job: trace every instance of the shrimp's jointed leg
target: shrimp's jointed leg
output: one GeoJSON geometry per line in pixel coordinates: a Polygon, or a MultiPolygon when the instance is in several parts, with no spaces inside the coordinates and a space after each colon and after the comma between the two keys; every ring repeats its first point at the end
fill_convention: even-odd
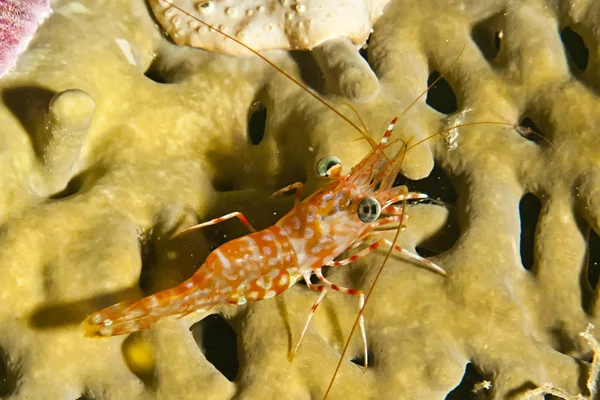
{"type": "MultiPolygon", "coordinates": [[[[294,348],[289,357],[290,362],[292,360],[302,340],[319,305],[322,301],[326,294],[328,289],[334,290],[340,292],[359,296],[359,310],[362,310],[364,305],[364,293],[360,290],[350,289],[338,286],[328,281],[322,274],[320,269],[315,270],[315,274],[320,281],[324,283],[324,285],[315,285],[310,282],[310,276],[304,276],[304,279],[309,289],[321,292],[319,296],[313,305],[307,319],[301,334],[294,348]]],[[[364,316],[361,311],[360,322],[360,326],[364,348],[364,368],[366,373],[368,362],[368,353],[366,336],[366,332],[364,324],[364,316]]]]}
{"type": "Polygon", "coordinates": [[[214,219],[200,224],[198,224],[172,235],[171,238],[172,239],[190,231],[200,229],[208,226],[217,224],[229,219],[233,218],[237,218],[252,232],[256,232],[256,230],[250,223],[246,217],[240,212],[233,212],[214,219]]]}
{"type": "MultiPolygon", "coordinates": [[[[375,250],[383,244],[390,246],[392,246],[392,242],[382,238],[367,247],[356,254],[343,260],[333,261],[327,264],[329,266],[344,266],[361,258],[375,250]]],[[[405,249],[398,245],[393,245],[393,249],[410,258],[422,264],[430,269],[443,275],[447,275],[446,271],[440,267],[425,258],[424,258],[405,249]]]]}
{"type": "Polygon", "coordinates": [[[352,295],[359,295],[359,309],[360,317],[359,324],[363,343],[364,351],[364,371],[366,374],[368,363],[368,351],[366,333],[363,310],[364,308],[365,299],[364,294],[362,290],[352,289],[339,286],[327,280],[322,274],[321,269],[316,269],[315,274],[320,281],[323,282],[324,286],[328,289],[352,295]]]}
{"type": "Polygon", "coordinates": [[[292,361],[307,330],[312,318],[316,311],[319,305],[325,296],[327,292],[325,286],[321,285],[315,285],[310,282],[310,275],[308,275],[303,277],[309,289],[321,292],[319,296],[311,308],[309,315],[298,340],[297,340],[296,344],[293,349],[289,355],[289,361],[292,361]]]}
{"type": "Polygon", "coordinates": [[[284,194],[290,191],[295,190],[295,204],[293,205],[297,206],[300,202],[303,188],[303,183],[301,182],[296,182],[274,192],[271,197],[273,197],[284,194]]]}

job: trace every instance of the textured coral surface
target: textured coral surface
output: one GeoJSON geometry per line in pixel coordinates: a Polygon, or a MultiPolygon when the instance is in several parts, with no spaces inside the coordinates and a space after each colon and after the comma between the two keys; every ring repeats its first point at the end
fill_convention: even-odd
{"type": "MultiPolygon", "coordinates": [[[[322,398],[359,307],[355,298],[331,293],[318,311],[293,363],[286,358],[317,295],[299,284],[273,300],[218,310],[236,334],[239,369],[225,376],[210,356],[211,316],[196,314],[180,319],[165,319],[143,334],[105,339],[84,339],[78,325],[88,313],[127,298],[135,298],[175,285],[198,268],[211,247],[245,231],[236,220],[168,242],[166,236],[180,227],[237,210],[243,211],[257,228],[267,227],[292,206],[292,198],[270,199],[270,192],[294,181],[305,180],[308,194],[320,184],[313,171],[317,160],[326,155],[339,156],[347,170],[369,150],[354,129],[259,59],[225,56],[175,45],[162,34],[143,0],[53,1],[53,11],[11,73],[0,81],[1,175],[0,298],[0,394],[9,399],[239,399],[322,398]],[[256,100],[267,109],[265,136],[256,146],[247,133],[256,100]]],[[[456,123],[487,121],[518,123],[528,117],[552,144],[503,125],[490,124],[459,128],[454,150],[439,136],[409,151],[403,173],[411,179],[425,178],[435,165],[449,177],[458,197],[453,205],[420,204],[409,207],[410,220],[399,241],[403,246],[441,252],[431,259],[449,271],[446,279],[395,257],[389,262],[365,312],[371,362],[367,375],[349,359],[361,356],[360,338],[355,334],[330,399],[442,399],[458,385],[467,370],[492,383],[485,395],[500,400],[548,383],[571,394],[584,393],[590,351],[579,335],[591,323],[598,325],[598,292],[587,268],[588,228],[600,232],[599,58],[598,3],[592,1],[394,1],[376,25],[368,47],[369,70],[359,54],[346,40],[332,40],[308,53],[266,52],[269,57],[297,76],[355,120],[345,101],[353,105],[375,137],[425,89],[430,72],[442,71],[456,94],[458,110],[449,116],[432,109],[422,97],[400,121],[395,138],[424,138],[456,123]],[[533,253],[532,266],[520,258],[522,225],[533,217],[520,214],[520,200],[529,192],[542,201],[533,244],[522,242],[533,253]],[[560,33],[577,32],[589,50],[587,62],[568,56],[560,33]]],[[[351,266],[329,271],[329,280],[348,287],[368,288],[385,253],[379,252],[351,266]]]]}

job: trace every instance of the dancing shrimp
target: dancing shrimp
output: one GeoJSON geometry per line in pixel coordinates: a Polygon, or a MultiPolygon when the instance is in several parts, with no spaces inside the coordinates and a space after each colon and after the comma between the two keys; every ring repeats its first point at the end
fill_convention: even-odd
{"type": "MultiPolygon", "coordinates": [[[[399,172],[407,145],[403,146],[391,159],[384,152],[391,144],[389,140],[397,118],[393,119],[380,142],[346,175],[341,175],[342,166],[336,157],[325,157],[316,165],[319,175],[333,179],[328,185],[301,201],[302,183],[294,183],[274,193],[279,194],[295,190],[295,207],[274,225],[256,232],[244,215],[238,211],[192,227],[180,233],[218,223],[231,218],[237,218],[253,232],[225,243],[209,254],[204,263],[193,276],[179,285],[139,300],[122,302],[92,314],[86,318],[82,324],[86,336],[102,337],[126,334],[148,328],[159,319],[173,315],[184,316],[194,311],[203,312],[217,305],[228,304],[242,305],[249,301],[259,301],[280,294],[302,278],[310,289],[320,292],[290,358],[296,351],[309,325],[312,316],[328,290],[336,291],[358,296],[361,309],[364,303],[363,291],[339,286],[327,280],[322,273],[323,266],[339,267],[352,262],[386,244],[401,254],[443,275],[445,271],[428,260],[382,238],[371,243],[356,254],[346,259],[335,261],[336,257],[348,249],[362,246],[374,233],[374,229],[400,223],[405,217],[402,208],[394,204],[402,201],[427,198],[425,194],[409,192],[406,186],[392,187],[399,172]],[[309,280],[314,273],[322,284],[316,285],[309,280]]],[[[367,365],[367,346],[364,319],[361,312],[360,327],[367,365]]]]}

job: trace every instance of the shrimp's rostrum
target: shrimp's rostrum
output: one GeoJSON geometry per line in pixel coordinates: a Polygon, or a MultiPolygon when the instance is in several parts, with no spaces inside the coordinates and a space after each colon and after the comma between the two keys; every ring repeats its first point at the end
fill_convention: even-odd
{"type": "MultiPolygon", "coordinates": [[[[271,227],[227,242],[209,254],[204,263],[193,276],[174,288],[160,292],[137,301],[122,302],[92,314],[86,318],[82,325],[86,336],[103,337],[130,333],[149,328],[159,319],[173,315],[183,316],[195,311],[205,311],[217,305],[228,304],[242,305],[249,301],[268,299],[286,290],[301,278],[305,279],[309,288],[322,293],[309,315],[308,322],[328,289],[359,296],[361,305],[364,299],[362,291],[344,288],[330,282],[320,273],[323,265],[342,266],[367,254],[383,244],[392,244],[382,239],[365,242],[379,233],[373,229],[392,224],[400,224],[404,217],[400,208],[393,204],[405,200],[426,198],[424,194],[408,192],[406,186],[392,187],[401,166],[405,145],[391,158],[384,153],[390,145],[388,141],[395,123],[394,119],[380,142],[346,175],[342,175],[340,161],[330,156],[320,161],[317,170],[319,174],[331,179],[330,183],[304,200],[299,202],[302,184],[294,184],[277,192],[297,190],[295,207],[271,227]],[[343,251],[363,245],[367,246],[355,255],[345,260],[334,261],[343,251]],[[322,284],[316,286],[309,281],[313,273],[322,284]]],[[[429,261],[394,244],[392,249],[444,275],[444,270],[429,261]]],[[[253,230],[243,215],[237,212],[190,228],[195,229],[236,217],[253,230]]],[[[364,326],[361,322],[363,341],[366,347],[364,326]]],[[[307,321],[300,339],[308,326],[307,321]]]]}

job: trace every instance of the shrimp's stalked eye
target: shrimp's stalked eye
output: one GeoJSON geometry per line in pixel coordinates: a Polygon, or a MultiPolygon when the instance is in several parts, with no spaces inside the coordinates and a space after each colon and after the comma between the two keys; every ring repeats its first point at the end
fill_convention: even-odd
{"type": "Polygon", "coordinates": [[[362,200],[359,205],[358,210],[358,215],[359,219],[363,222],[372,222],[376,220],[379,216],[381,212],[381,208],[380,204],[376,199],[371,197],[367,197],[362,200]]]}
{"type": "Polygon", "coordinates": [[[328,156],[321,159],[317,164],[317,174],[322,177],[326,177],[337,176],[341,171],[341,161],[336,157],[328,156]]]}

